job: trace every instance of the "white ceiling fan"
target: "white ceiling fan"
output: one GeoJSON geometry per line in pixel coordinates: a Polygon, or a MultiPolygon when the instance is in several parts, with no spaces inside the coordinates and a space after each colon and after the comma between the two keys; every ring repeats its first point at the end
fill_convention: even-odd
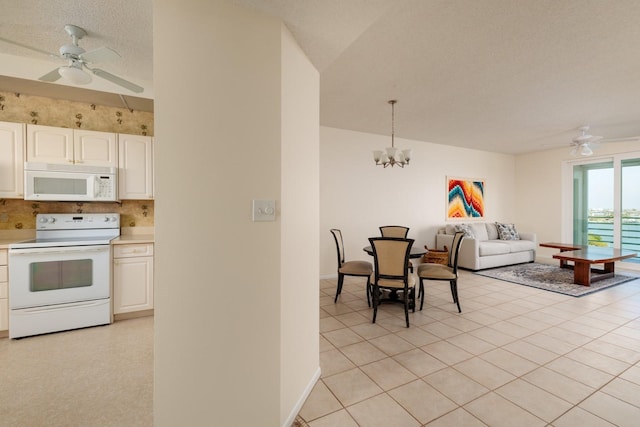
{"type": "Polygon", "coordinates": [[[53,57],[64,59],[68,61],[68,65],[61,66],[42,76],[37,80],[48,82],[54,82],[61,78],[63,78],[72,83],[80,85],[89,83],[92,79],[91,74],[100,77],[124,88],[136,93],[144,92],[144,88],[122,78],[98,68],[94,68],[89,64],[112,61],[121,57],[115,50],[104,46],[87,52],[83,48],[78,45],[78,41],[88,34],[83,28],[74,25],[68,24],[64,28],[72,40],[72,43],[64,45],[59,49],[59,55],[3,38],[0,39],[5,42],[53,57]]]}
{"type": "Polygon", "coordinates": [[[580,155],[585,156],[589,156],[593,154],[593,149],[599,141],[604,138],[601,136],[595,136],[588,133],[590,126],[586,125],[578,129],[580,133],[577,137],[574,137],[571,143],[572,149],[570,153],[573,156],[580,155]]]}

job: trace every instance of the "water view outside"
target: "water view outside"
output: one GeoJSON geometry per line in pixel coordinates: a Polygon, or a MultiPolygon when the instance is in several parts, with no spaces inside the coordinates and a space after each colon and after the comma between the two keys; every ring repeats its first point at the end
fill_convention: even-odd
{"type": "MultiPolygon", "coordinates": [[[[589,245],[613,247],[614,237],[614,178],[612,169],[611,168],[589,170],[588,201],[588,241],[589,245]]],[[[628,159],[621,162],[622,169],[621,182],[621,208],[620,212],[621,234],[621,248],[631,250],[640,254],[640,185],[640,159],[628,159]]],[[[640,256],[628,261],[640,263],[640,256]]]]}

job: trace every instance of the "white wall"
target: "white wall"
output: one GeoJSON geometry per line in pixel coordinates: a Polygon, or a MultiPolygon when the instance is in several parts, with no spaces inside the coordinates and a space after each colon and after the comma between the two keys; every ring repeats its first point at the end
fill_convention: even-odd
{"type": "Polygon", "coordinates": [[[281,268],[282,273],[280,314],[281,342],[280,372],[281,378],[281,426],[290,426],[320,374],[319,363],[319,293],[318,289],[319,219],[319,75],[284,25],[282,31],[282,148],[281,201],[282,245],[281,268]]]}
{"type": "Polygon", "coordinates": [[[225,1],[189,0],[154,0],[154,37],[156,209],[154,426],[238,425],[277,426],[290,414],[296,396],[301,396],[318,367],[317,239],[318,233],[317,76],[278,21],[225,1]],[[251,199],[276,199],[279,212],[276,222],[251,222],[251,199]],[[297,292],[301,306],[293,309],[287,291],[297,292]],[[310,256],[292,259],[292,248],[296,246],[310,256]],[[301,71],[300,81],[283,83],[285,68],[292,79],[301,71]],[[305,191],[290,181],[309,188],[308,200],[300,200],[305,191]],[[294,165],[303,150],[308,157],[294,165]],[[283,324],[295,317],[296,327],[283,324]],[[300,201],[307,202],[306,208],[292,205],[300,201]],[[305,351],[293,344],[299,338],[305,351]],[[301,85],[306,91],[291,94],[301,85]],[[304,140],[302,148],[295,145],[298,139],[304,140]],[[311,290],[293,290],[297,285],[311,290]],[[291,373],[281,372],[291,366],[291,373]]]}
{"type": "Polygon", "coordinates": [[[415,245],[434,247],[436,230],[445,224],[446,214],[446,176],[453,176],[486,179],[485,200],[487,221],[516,221],[516,173],[514,156],[499,154],[396,138],[395,146],[401,148],[411,148],[413,152],[410,166],[403,168],[383,168],[374,164],[371,151],[375,149],[382,149],[390,144],[390,137],[325,127],[320,129],[320,277],[336,276],[337,261],[335,244],[329,232],[330,228],[340,228],[343,234],[347,259],[371,259],[361,249],[368,244],[368,237],[379,235],[378,227],[382,225],[404,225],[410,227],[409,237],[415,239],[415,245]]]}

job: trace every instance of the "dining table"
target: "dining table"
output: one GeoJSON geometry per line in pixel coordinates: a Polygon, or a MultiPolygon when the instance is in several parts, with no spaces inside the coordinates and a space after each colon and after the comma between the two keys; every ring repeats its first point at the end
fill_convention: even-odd
{"type": "MultiPolygon", "coordinates": [[[[420,258],[424,255],[425,255],[427,251],[428,250],[423,247],[417,246],[412,246],[412,247],[410,251],[410,259],[415,259],[420,258]]],[[[369,245],[370,246],[365,246],[363,249],[368,255],[373,256],[373,250],[371,246],[369,245]]]]}

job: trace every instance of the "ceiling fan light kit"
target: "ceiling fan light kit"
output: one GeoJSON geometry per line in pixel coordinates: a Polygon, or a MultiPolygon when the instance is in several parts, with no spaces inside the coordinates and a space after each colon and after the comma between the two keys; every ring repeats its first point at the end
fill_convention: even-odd
{"type": "Polygon", "coordinates": [[[575,144],[570,153],[573,156],[580,155],[585,156],[589,156],[593,154],[593,150],[589,147],[587,143],[583,143],[579,144],[575,144]]]}
{"type": "Polygon", "coordinates": [[[391,147],[387,147],[384,151],[380,150],[374,150],[373,153],[374,160],[376,165],[380,165],[384,167],[390,166],[392,167],[396,165],[403,167],[409,164],[411,156],[411,149],[405,149],[398,151],[394,143],[394,106],[397,100],[389,100],[388,103],[391,104],[392,110],[392,117],[391,124],[392,122],[391,139],[391,147]]]}
{"type": "Polygon", "coordinates": [[[78,63],[73,61],[69,66],[63,66],[59,67],[58,72],[62,78],[63,78],[74,84],[81,85],[90,83],[92,81],[92,77],[84,71],[82,70],[82,66],[78,63]]]}

